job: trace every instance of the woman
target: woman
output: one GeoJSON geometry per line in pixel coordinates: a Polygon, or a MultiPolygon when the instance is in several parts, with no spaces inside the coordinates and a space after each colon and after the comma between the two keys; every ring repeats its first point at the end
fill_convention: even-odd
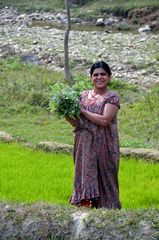
{"type": "Polygon", "coordinates": [[[119,146],[117,124],[117,113],[120,107],[119,102],[119,98],[116,93],[108,90],[108,83],[111,79],[111,71],[107,63],[103,61],[99,61],[92,65],[90,72],[91,79],[94,87],[93,90],[83,92],[80,97],[80,101],[81,117],[79,122],[68,118],[67,119],[75,128],[74,161],[75,165],[74,182],[74,190],[70,201],[73,205],[99,208],[103,207],[108,208],[116,208],[120,209],[121,207],[119,199],[118,176],[119,160],[119,146]]]}

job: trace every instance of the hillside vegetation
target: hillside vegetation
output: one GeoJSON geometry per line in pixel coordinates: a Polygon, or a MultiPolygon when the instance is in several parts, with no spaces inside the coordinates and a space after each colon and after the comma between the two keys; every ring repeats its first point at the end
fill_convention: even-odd
{"type": "MultiPolygon", "coordinates": [[[[150,0],[144,0],[140,1],[134,0],[130,1],[122,0],[97,0],[99,1],[93,0],[85,0],[83,5],[79,6],[78,4],[72,4],[72,9],[76,12],[81,15],[83,14],[92,15],[92,18],[94,14],[97,15],[106,12],[113,12],[117,14],[122,14],[122,16],[124,12],[126,15],[128,11],[134,9],[134,8],[147,7],[153,8],[159,7],[159,3],[158,0],[148,1],[150,0]]],[[[32,1],[28,0],[0,0],[0,6],[11,6],[21,11],[33,11],[37,10],[48,11],[57,11],[60,9],[64,9],[65,5],[63,0],[49,0],[45,1],[41,0],[32,1]]],[[[81,1],[77,1],[75,2],[79,2],[81,1]]]]}

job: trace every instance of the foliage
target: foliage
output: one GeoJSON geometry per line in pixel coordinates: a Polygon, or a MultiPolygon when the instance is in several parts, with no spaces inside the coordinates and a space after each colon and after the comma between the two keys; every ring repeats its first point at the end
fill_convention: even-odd
{"type": "Polygon", "coordinates": [[[108,87],[109,85],[110,89],[115,90],[123,90],[121,89],[127,90],[131,90],[133,92],[138,92],[138,87],[136,85],[130,84],[126,82],[123,82],[118,79],[113,79],[109,82],[108,87]]]}
{"type": "Polygon", "coordinates": [[[61,83],[56,83],[52,88],[52,98],[50,101],[50,105],[51,111],[55,113],[59,116],[79,117],[80,113],[79,102],[79,98],[80,94],[82,91],[90,89],[92,87],[90,79],[84,76],[75,76],[74,79],[74,84],[71,86],[67,84],[61,83]]]}
{"type": "Polygon", "coordinates": [[[51,111],[55,113],[59,116],[75,117],[79,117],[80,113],[79,102],[79,95],[80,93],[73,87],[75,86],[71,87],[69,85],[59,84],[55,84],[53,88],[53,96],[50,102],[50,105],[51,111]]]}

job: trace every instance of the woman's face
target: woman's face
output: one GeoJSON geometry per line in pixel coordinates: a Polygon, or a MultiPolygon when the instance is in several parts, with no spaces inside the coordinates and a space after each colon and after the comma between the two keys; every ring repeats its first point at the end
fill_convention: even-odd
{"type": "Polygon", "coordinates": [[[91,75],[92,82],[95,88],[99,90],[106,88],[105,89],[107,88],[107,85],[111,78],[111,76],[108,76],[107,72],[102,68],[96,68],[93,72],[92,77],[91,75]]]}

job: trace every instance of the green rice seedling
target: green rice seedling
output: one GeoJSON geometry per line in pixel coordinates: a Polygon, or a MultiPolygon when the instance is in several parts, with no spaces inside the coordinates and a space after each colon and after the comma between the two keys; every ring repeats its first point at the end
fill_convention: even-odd
{"type": "Polygon", "coordinates": [[[72,160],[70,156],[65,154],[53,154],[45,153],[41,151],[36,151],[29,149],[17,144],[0,144],[0,153],[1,151],[0,160],[1,164],[0,173],[0,199],[21,202],[29,202],[42,201],[51,202],[57,204],[67,204],[72,190],[73,176],[73,164],[72,160]]]}
{"type": "MultiPolygon", "coordinates": [[[[16,143],[8,144],[0,143],[0,160],[1,164],[0,173],[0,199],[19,202],[25,202],[29,203],[33,202],[42,201],[56,204],[69,205],[69,199],[71,195],[73,186],[73,160],[71,156],[66,154],[44,153],[46,152],[32,150],[16,143]]],[[[143,208],[159,208],[159,191],[158,187],[159,183],[159,164],[149,163],[131,158],[122,158],[121,160],[119,173],[120,197],[123,208],[130,208],[134,209],[143,208]]]]}
{"type": "Polygon", "coordinates": [[[120,191],[121,201],[124,208],[155,208],[155,207],[159,208],[159,187],[158,189],[159,183],[159,164],[145,162],[141,160],[136,160],[132,158],[128,159],[123,158],[121,161],[120,169],[119,173],[120,185],[120,191]]]}

